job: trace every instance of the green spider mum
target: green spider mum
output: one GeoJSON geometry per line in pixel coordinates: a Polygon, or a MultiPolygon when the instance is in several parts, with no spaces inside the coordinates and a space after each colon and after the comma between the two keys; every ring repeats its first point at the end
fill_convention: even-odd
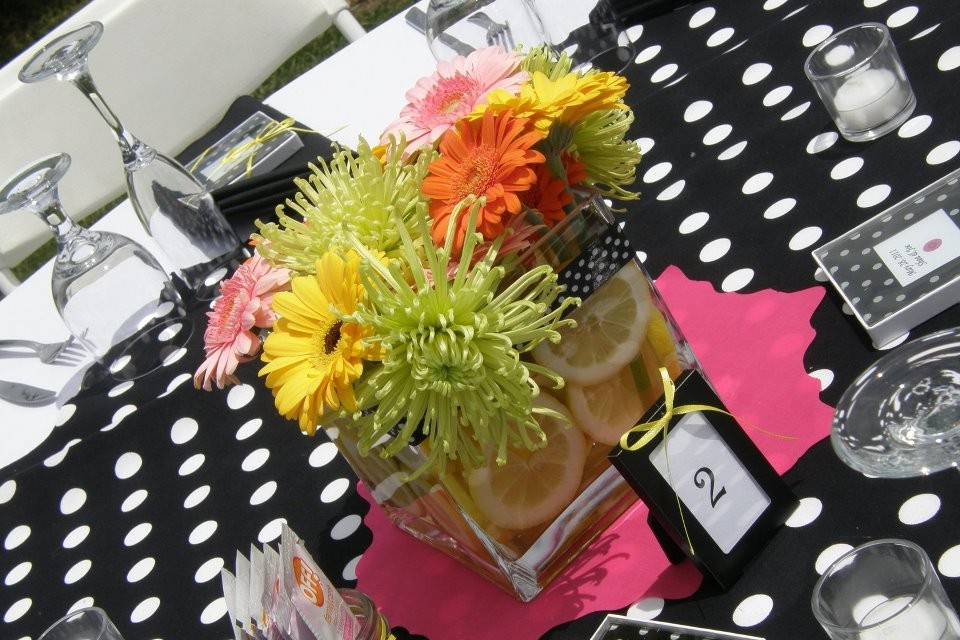
{"type": "MultiPolygon", "coordinates": [[[[498,238],[483,259],[471,267],[468,260],[461,260],[451,280],[447,280],[454,234],[448,233],[443,249],[426,242],[420,256],[405,225],[398,225],[403,247],[401,260],[380,261],[358,241],[354,247],[367,260],[363,280],[369,303],[356,314],[357,321],[374,331],[369,340],[383,347],[382,365],[361,383],[357,393],[360,406],[370,408],[369,414],[358,418],[360,452],[366,453],[384,437],[393,437],[383,450],[385,458],[401,451],[418,428],[427,436],[424,448],[428,460],[412,477],[432,468],[442,476],[448,460],[460,460],[470,467],[482,464],[484,450],[493,446],[499,463],[504,464],[508,447],[519,446],[534,449],[544,445],[547,438],[537,422],[537,414],[563,419],[560,414],[531,404],[540,391],[531,374],[540,374],[560,389],[563,379],[547,368],[520,359],[543,340],[560,341],[559,329],[575,325],[572,319],[561,319],[567,309],[580,304],[577,298],[567,298],[551,310],[562,289],[552,268],[544,265],[518,275],[512,282],[505,282],[506,269],[495,261],[503,238],[498,238]]],[[[481,236],[474,232],[481,200],[459,204],[452,215],[456,218],[469,208],[470,224],[462,255],[471,255],[481,236]]],[[[426,220],[417,218],[417,234],[429,238],[426,220]]]]}
{"type": "Polygon", "coordinates": [[[401,243],[398,225],[411,230],[418,222],[417,218],[426,218],[420,187],[435,153],[432,149],[424,149],[413,162],[405,162],[401,159],[404,142],[393,141],[386,148],[383,162],[362,138],[356,152],[338,148],[329,163],[319,158],[319,166],[309,164],[312,174],[306,179],[294,180],[299,190],[293,200],[287,199],[286,206],[298,215],[288,215],[283,204],[275,208],[279,221],[268,223],[256,222],[260,233],[253,236],[259,253],[276,267],[285,267],[301,275],[314,273],[316,261],[330,250],[342,254],[351,248],[354,238],[375,254],[398,255],[401,243]]]}
{"type": "Polygon", "coordinates": [[[531,75],[538,71],[547,76],[550,80],[555,81],[569,73],[572,67],[572,61],[566,53],[557,53],[548,45],[542,45],[534,48],[526,53],[521,63],[521,68],[531,75]]]}
{"type": "Polygon", "coordinates": [[[624,139],[635,117],[631,109],[621,110],[617,109],[590,113],[573,126],[570,135],[571,145],[568,149],[585,165],[587,178],[585,183],[605,195],[626,200],[637,199],[638,193],[626,190],[635,183],[636,171],[642,155],[636,141],[624,139]]]}

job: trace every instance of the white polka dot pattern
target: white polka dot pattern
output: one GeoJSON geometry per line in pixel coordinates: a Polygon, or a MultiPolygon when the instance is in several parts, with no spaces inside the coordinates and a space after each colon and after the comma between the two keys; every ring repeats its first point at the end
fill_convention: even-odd
{"type": "MultiPolygon", "coordinates": [[[[805,290],[826,276],[815,276],[809,250],[957,165],[960,134],[933,87],[956,79],[960,48],[948,21],[923,0],[865,6],[861,0],[827,13],[816,3],[793,0],[752,0],[735,9],[707,0],[627,30],[626,38],[635,43],[629,100],[642,99],[645,107],[630,130],[643,154],[636,185],[643,197],[624,219],[628,235],[642,223],[673,242],[653,237],[632,248],[657,276],[667,253],[691,280],[708,281],[718,291],[748,293],[767,288],[789,293],[805,290]],[[917,112],[893,134],[874,144],[858,145],[840,139],[798,65],[814,41],[846,25],[869,20],[888,23],[903,54],[920,101],[917,112]],[[789,283],[772,272],[776,260],[799,275],[789,283]],[[683,38],[672,37],[657,25],[672,18],[683,38]],[[746,13],[764,16],[763,31],[738,17],[746,13]],[[758,46],[769,35],[783,50],[758,46]]],[[[350,547],[366,537],[353,487],[355,481],[326,437],[301,438],[294,424],[282,424],[298,444],[285,449],[271,409],[272,395],[253,377],[227,391],[202,395],[203,401],[221,411],[218,422],[208,422],[182,398],[194,398],[190,373],[197,351],[178,353],[147,392],[145,382],[109,384],[102,393],[111,402],[92,428],[108,427],[103,440],[126,443],[105,456],[96,483],[75,471],[91,454],[87,443],[64,446],[84,418],[85,404],[66,404],[57,414],[59,445],[47,452],[40,470],[49,478],[71,478],[50,483],[46,509],[56,526],[46,533],[30,516],[5,518],[0,534],[11,560],[1,574],[8,588],[0,609],[5,617],[16,617],[3,637],[35,636],[40,599],[36,591],[44,576],[59,584],[68,574],[76,581],[63,601],[50,600],[58,616],[70,603],[92,604],[95,596],[134,637],[170,639],[170,632],[153,628],[173,614],[195,625],[193,636],[223,635],[225,608],[217,572],[232,563],[233,550],[255,541],[276,541],[285,516],[311,541],[347,551],[329,566],[335,580],[355,580],[362,549],[350,547]],[[188,608],[168,596],[164,582],[178,579],[191,593],[188,608]],[[129,599],[117,606],[99,586],[106,578],[122,584],[129,599]],[[110,539],[118,557],[114,572],[98,555],[110,539]],[[287,506],[292,495],[317,517],[302,525],[302,513],[287,506]],[[250,522],[239,541],[237,521],[224,510],[228,504],[250,522]],[[55,566],[39,548],[47,548],[67,558],[55,566]],[[117,464],[129,452],[140,462],[117,464]]],[[[859,540],[849,531],[835,531],[826,540],[814,536],[839,514],[830,494],[801,487],[803,499],[778,535],[812,535],[798,579],[813,584],[817,556],[832,543],[859,540]]],[[[755,584],[716,608],[716,628],[743,627],[746,633],[768,637],[789,609],[777,592],[755,584]]],[[[946,493],[933,514],[928,499],[905,493],[883,507],[892,531],[914,530],[922,537],[955,515],[946,493]]],[[[828,405],[850,380],[844,364],[814,358],[811,347],[796,393],[811,393],[819,386],[828,405]]],[[[955,540],[939,540],[927,549],[945,583],[960,577],[960,551],[955,540]]],[[[0,483],[0,506],[17,511],[36,494],[18,480],[0,483]]],[[[661,599],[646,598],[627,609],[630,616],[679,619],[661,599]]],[[[828,295],[816,309],[849,323],[828,295]]],[[[403,486],[387,478],[374,491],[387,494],[403,486]]]]}
{"type": "Polygon", "coordinates": [[[649,598],[645,598],[631,605],[626,612],[626,616],[635,620],[654,620],[662,611],[666,602],[662,598],[653,597],[649,598]]]}
{"type": "Polygon", "coordinates": [[[956,578],[960,577],[960,545],[956,545],[945,551],[940,557],[937,563],[938,570],[944,577],[951,578],[956,578]]]}
{"type": "Polygon", "coordinates": [[[903,503],[898,512],[898,517],[901,522],[907,525],[918,525],[927,521],[934,517],[940,509],[941,505],[940,498],[934,494],[926,493],[914,496],[903,503]]]}
{"type": "Polygon", "coordinates": [[[817,558],[814,567],[817,573],[822,575],[829,567],[833,563],[842,556],[853,549],[851,545],[843,543],[838,543],[830,546],[823,550],[817,558]]]}
{"type": "Polygon", "coordinates": [[[749,597],[742,601],[733,612],[732,620],[738,627],[752,627],[757,625],[764,621],[771,612],[773,608],[773,600],[767,594],[757,594],[749,597]]]}

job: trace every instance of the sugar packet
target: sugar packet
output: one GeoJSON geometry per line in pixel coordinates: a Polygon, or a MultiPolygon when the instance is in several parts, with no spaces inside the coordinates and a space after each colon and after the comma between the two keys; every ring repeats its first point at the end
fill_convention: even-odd
{"type": "Polygon", "coordinates": [[[285,523],[282,528],[280,551],[281,567],[280,578],[283,591],[292,603],[295,611],[317,640],[355,640],[360,627],[359,622],[334,586],[316,564],[301,540],[285,523]]]}
{"type": "Polygon", "coordinates": [[[240,640],[239,628],[235,613],[235,578],[233,574],[225,569],[221,569],[221,583],[225,601],[227,607],[229,620],[233,634],[235,640],[240,640]]]}
{"type": "Polygon", "coordinates": [[[279,551],[265,544],[261,550],[251,545],[249,559],[236,551],[234,574],[225,568],[221,570],[221,578],[234,640],[355,640],[360,628],[360,624],[338,591],[319,568],[297,535],[284,525],[279,551]]]}

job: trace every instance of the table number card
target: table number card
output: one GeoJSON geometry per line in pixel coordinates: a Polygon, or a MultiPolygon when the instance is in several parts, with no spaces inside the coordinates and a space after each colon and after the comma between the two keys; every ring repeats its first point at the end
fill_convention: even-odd
{"type": "MultiPolygon", "coordinates": [[[[703,572],[725,588],[732,585],[744,568],[791,513],[798,501],[734,418],[724,412],[698,411],[673,416],[667,429],[667,442],[661,432],[646,446],[633,452],[616,447],[610,454],[610,460],[649,507],[654,531],[663,546],[675,545],[694,561],[703,572]]],[[[726,411],[721,401],[699,372],[689,371],[676,381],[675,408],[687,405],[703,405],[726,411]]],[[[662,403],[642,418],[641,422],[652,422],[664,415],[665,407],[662,403]]],[[[665,548],[669,556],[674,557],[673,549],[665,548]]]]}
{"type": "Polygon", "coordinates": [[[875,251],[900,284],[904,287],[926,276],[960,256],[960,228],[942,208],[874,246],[875,251]]]}
{"type": "Polygon", "coordinates": [[[846,308],[868,333],[877,347],[882,347],[916,326],[960,301],[960,169],[947,175],[813,251],[812,255],[825,276],[835,288],[846,308]]]}
{"type": "Polygon", "coordinates": [[[244,178],[263,174],[273,170],[305,145],[295,131],[287,131],[256,146],[227,164],[222,163],[223,158],[234,150],[253,141],[264,132],[267,127],[278,125],[277,121],[261,111],[257,111],[233,129],[217,142],[205,150],[202,154],[185,165],[190,171],[207,189],[211,191],[244,178]],[[253,160],[248,174],[247,161],[252,156],[253,160]]]}
{"type": "Polygon", "coordinates": [[[708,419],[706,413],[685,414],[670,431],[668,446],[662,441],[650,455],[650,460],[665,481],[672,481],[682,502],[694,515],[724,553],[729,553],[770,504],[770,499],[742,463],[737,459],[708,419]],[[667,463],[669,453],[669,471],[667,463]]]}

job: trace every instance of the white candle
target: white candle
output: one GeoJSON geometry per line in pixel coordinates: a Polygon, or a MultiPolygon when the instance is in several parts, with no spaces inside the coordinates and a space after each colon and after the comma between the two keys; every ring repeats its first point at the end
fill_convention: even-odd
{"type": "Polygon", "coordinates": [[[909,95],[894,73],[888,70],[866,68],[850,76],[838,89],[833,99],[838,119],[843,122],[843,129],[857,132],[872,129],[888,121],[898,114],[907,103],[909,95]]]}
{"type": "Polygon", "coordinates": [[[952,631],[954,624],[948,630],[948,620],[943,610],[933,602],[921,600],[904,610],[912,598],[905,596],[887,600],[873,608],[861,621],[861,625],[875,624],[891,616],[892,618],[874,628],[861,631],[858,640],[951,640],[957,637],[952,631]]]}

